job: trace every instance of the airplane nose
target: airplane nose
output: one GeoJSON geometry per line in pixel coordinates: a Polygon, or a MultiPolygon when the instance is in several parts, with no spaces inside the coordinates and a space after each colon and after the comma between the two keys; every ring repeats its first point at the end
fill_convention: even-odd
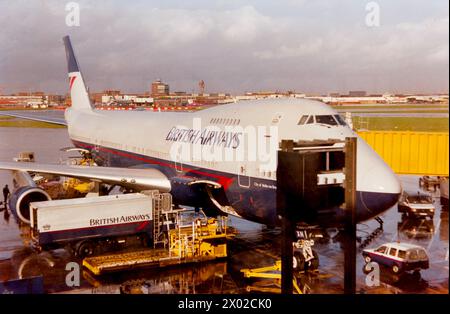
{"type": "Polygon", "coordinates": [[[395,205],[398,201],[400,193],[396,194],[392,193],[378,193],[358,191],[357,198],[357,221],[364,221],[375,217],[379,215],[383,212],[395,205]]]}
{"type": "Polygon", "coordinates": [[[380,214],[395,205],[397,202],[402,190],[400,180],[392,170],[370,146],[362,139],[358,137],[357,150],[357,215],[360,220],[366,220],[380,214]]]}

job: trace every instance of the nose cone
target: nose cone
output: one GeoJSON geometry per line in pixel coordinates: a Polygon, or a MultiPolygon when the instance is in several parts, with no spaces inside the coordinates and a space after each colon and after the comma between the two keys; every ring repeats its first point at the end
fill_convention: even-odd
{"type": "Polygon", "coordinates": [[[359,221],[370,219],[380,214],[395,205],[397,202],[402,190],[399,178],[394,174],[392,170],[366,142],[358,137],[357,150],[357,216],[359,221]]]}

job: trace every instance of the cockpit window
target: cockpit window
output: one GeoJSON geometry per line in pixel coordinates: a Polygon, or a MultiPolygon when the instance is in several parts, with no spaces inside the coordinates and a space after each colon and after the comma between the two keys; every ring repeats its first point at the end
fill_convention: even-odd
{"type": "Polygon", "coordinates": [[[298,125],[313,124],[315,123],[328,125],[335,126],[340,125],[345,126],[347,125],[344,119],[339,115],[316,115],[318,116],[310,115],[302,115],[299,120],[298,125]]]}
{"type": "Polygon", "coordinates": [[[334,126],[338,124],[336,120],[334,119],[332,115],[317,115],[316,117],[315,115],[316,121],[316,123],[321,124],[331,125],[334,126]]]}
{"type": "Polygon", "coordinates": [[[344,118],[339,115],[334,115],[335,118],[341,126],[345,126],[347,125],[344,119],[344,118]]]}
{"type": "Polygon", "coordinates": [[[308,118],[308,115],[303,115],[300,119],[298,123],[298,125],[304,125],[306,122],[308,118]]]}

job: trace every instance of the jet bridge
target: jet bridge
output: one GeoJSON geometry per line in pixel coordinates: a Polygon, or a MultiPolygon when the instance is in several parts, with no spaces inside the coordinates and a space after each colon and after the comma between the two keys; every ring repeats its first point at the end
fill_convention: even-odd
{"type": "Polygon", "coordinates": [[[337,206],[342,208],[342,219],[336,218],[335,222],[340,224],[344,229],[346,239],[345,246],[344,284],[345,293],[354,293],[356,285],[356,172],[356,150],[357,142],[356,138],[346,138],[345,141],[337,140],[302,142],[295,142],[291,140],[282,140],[278,156],[277,181],[277,211],[282,220],[281,277],[281,293],[293,293],[293,243],[295,243],[295,231],[298,223],[317,221],[320,210],[337,206]]]}

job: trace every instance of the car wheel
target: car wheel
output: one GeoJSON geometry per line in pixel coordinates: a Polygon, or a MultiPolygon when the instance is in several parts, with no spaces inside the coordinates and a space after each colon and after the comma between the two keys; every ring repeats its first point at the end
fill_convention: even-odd
{"type": "Polygon", "coordinates": [[[399,266],[394,264],[392,267],[392,271],[396,274],[397,274],[401,271],[400,270],[399,266]]]}
{"type": "Polygon", "coordinates": [[[370,263],[371,262],[371,258],[368,254],[367,256],[365,256],[364,260],[366,263],[370,263]]]}
{"type": "Polygon", "coordinates": [[[94,254],[95,250],[95,246],[92,242],[88,241],[84,241],[86,242],[81,243],[78,248],[77,255],[82,258],[86,257],[91,256],[94,254]]]}
{"type": "Polygon", "coordinates": [[[412,275],[412,278],[415,280],[419,280],[421,276],[421,275],[419,270],[415,270],[412,275]]]}
{"type": "Polygon", "coordinates": [[[73,245],[68,244],[65,248],[68,253],[72,256],[76,256],[76,250],[73,246],[73,245]]]}

